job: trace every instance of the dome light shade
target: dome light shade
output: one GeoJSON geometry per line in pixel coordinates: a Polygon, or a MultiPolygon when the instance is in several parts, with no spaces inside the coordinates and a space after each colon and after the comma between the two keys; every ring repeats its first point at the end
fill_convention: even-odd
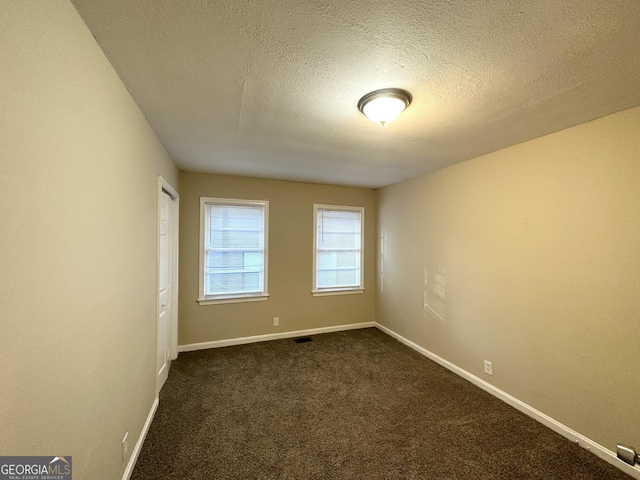
{"type": "Polygon", "coordinates": [[[401,89],[392,88],[373,91],[363,96],[358,103],[358,109],[370,120],[383,126],[393,121],[408,107],[411,102],[412,98],[410,93],[401,89]]]}

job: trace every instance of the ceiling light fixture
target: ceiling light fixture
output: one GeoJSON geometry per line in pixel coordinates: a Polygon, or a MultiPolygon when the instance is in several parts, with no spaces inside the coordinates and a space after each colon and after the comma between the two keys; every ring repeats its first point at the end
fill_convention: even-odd
{"type": "Polygon", "coordinates": [[[374,91],[363,96],[358,103],[358,109],[370,120],[383,126],[395,120],[410,104],[412,100],[411,94],[405,90],[394,88],[387,88],[374,91]]]}

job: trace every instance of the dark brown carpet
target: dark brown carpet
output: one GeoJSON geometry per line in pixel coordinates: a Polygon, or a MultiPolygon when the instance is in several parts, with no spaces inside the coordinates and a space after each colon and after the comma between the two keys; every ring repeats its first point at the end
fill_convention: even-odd
{"type": "Polygon", "coordinates": [[[160,405],[133,474],[132,480],[207,479],[506,479],[572,479],[627,480],[632,478],[495,398],[374,328],[312,336],[313,342],[296,343],[291,339],[182,354],[172,364],[170,375],[160,397],[160,405]]]}

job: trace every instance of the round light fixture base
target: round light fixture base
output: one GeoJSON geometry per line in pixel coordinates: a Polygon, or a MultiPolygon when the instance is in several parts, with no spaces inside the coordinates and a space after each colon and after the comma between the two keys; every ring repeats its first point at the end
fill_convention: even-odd
{"type": "Polygon", "coordinates": [[[411,94],[406,90],[395,88],[387,88],[370,92],[362,97],[358,103],[358,109],[370,120],[383,126],[395,120],[410,104],[412,100],[411,94]]]}

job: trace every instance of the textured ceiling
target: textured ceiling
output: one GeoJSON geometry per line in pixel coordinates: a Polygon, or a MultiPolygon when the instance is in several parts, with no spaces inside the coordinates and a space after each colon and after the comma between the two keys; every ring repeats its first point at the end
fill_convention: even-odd
{"type": "Polygon", "coordinates": [[[74,4],[180,169],[326,183],[379,187],[640,104],[640,4],[639,0],[434,0],[430,1],[320,0],[135,0],[73,0],[74,4]],[[413,102],[398,120],[384,128],[371,123],[357,109],[358,98],[369,91],[387,87],[405,88],[413,94],[413,102]]]}

